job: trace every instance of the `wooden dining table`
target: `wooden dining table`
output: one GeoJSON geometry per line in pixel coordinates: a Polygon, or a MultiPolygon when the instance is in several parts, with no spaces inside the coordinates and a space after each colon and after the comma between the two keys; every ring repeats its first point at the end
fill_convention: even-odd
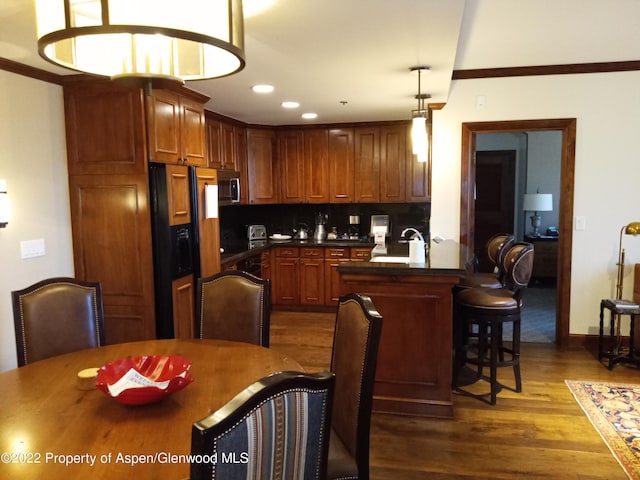
{"type": "Polygon", "coordinates": [[[220,340],[181,340],[174,339],[124,343],[79,351],[43,360],[0,374],[0,478],[25,479],[188,479],[192,424],[220,408],[250,384],[272,373],[289,370],[304,371],[296,361],[274,350],[254,345],[220,340]],[[99,367],[120,358],[140,355],[180,355],[192,361],[190,372],[194,379],[191,384],[156,403],[136,406],[120,404],[99,389],[81,390],[77,382],[77,372],[88,368],[99,367]]]}

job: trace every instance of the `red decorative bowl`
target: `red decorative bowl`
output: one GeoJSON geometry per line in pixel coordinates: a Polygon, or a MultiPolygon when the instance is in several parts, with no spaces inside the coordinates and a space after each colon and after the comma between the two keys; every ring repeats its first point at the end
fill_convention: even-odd
{"type": "Polygon", "coordinates": [[[193,377],[188,373],[191,363],[188,359],[178,356],[146,355],[148,356],[129,357],[123,358],[102,366],[99,370],[96,381],[96,387],[104,392],[110,397],[121,403],[131,405],[140,405],[156,402],[176,391],[183,389],[193,381],[193,377]]]}

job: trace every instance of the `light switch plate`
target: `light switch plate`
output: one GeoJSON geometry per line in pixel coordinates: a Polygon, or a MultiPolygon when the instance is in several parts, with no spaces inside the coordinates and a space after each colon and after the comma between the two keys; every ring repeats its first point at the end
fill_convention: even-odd
{"type": "Polygon", "coordinates": [[[21,258],[23,259],[37,257],[45,255],[45,243],[44,239],[36,239],[34,240],[20,241],[21,253],[21,258]]]}
{"type": "Polygon", "coordinates": [[[575,230],[578,231],[582,231],[586,229],[586,217],[584,216],[576,216],[575,219],[575,230]]]}

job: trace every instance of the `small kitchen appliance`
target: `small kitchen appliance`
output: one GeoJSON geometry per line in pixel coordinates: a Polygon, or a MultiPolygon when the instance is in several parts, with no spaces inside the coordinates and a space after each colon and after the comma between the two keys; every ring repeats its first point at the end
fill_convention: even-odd
{"type": "Polygon", "coordinates": [[[349,215],[349,221],[348,236],[350,240],[356,240],[360,238],[360,219],[359,215],[349,215]]]}
{"type": "Polygon", "coordinates": [[[316,214],[316,222],[314,236],[315,241],[321,241],[325,239],[327,234],[326,229],[326,224],[328,217],[328,215],[324,213],[320,212],[316,214]]]}
{"type": "Polygon", "coordinates": [[[247,228],[248,245],[248,249],[266,246],[267,242],[267,231],[265,225],[249,225],[247,228]]]}

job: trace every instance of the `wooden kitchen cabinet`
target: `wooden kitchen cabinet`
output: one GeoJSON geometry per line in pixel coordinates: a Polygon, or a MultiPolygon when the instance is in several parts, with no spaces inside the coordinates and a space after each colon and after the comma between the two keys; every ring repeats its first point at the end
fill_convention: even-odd
{"type": "Polygon", "coordinates": [[[266,279],[272,279],[271,270],[271,252],[268,250],[266,250],[261,253],[261,278],[266,279]]]}
{"type": "Polygon", "coordinates": [[[299,249],[296,247],[275,247],[272,252],[273,256],[272,259],[273,271],[272,294],[273,303],[281,305],[297,305],[300,303],[299,266],[299,249]]]}
{"type": "Polygon", "coordinates": [[[246,128],[238,126],[234,126],[234,137],[235,159],[235,163],[234,168],[239,172],[240,180],[240,203],[244,205],[249,204],[249,190],[247,156],[247,147],[246,128]]]}
{"type": "Polygon", "coordinates": [[[144,97],[141,89],[132,89],[121,87],[116,84],[100,82],[89,86],[81,82],[71,82],[64,89],[68,174],[75,175],[98,174],[102,175],[115,174],[146,174],[147,170],[144,97]]]}
{"type": "Polygon", "coordinates": [[[328,203],[330,198],[329,187],[330,178],[329,173],[329,142],[328,129],[321,129],[305,130],[303,134],[304,144],[304,159],[305,201],[311,203],[328,203]]]}
{"type": "Polygon", "coordinates": [[[167,165],[166,169],[169,224],[170,226],[191,223],[190,189],[189,182],[188,167],[180,165],[167,165]]]}
{"type": "Polygon", "coordinates": [[[273,130],[269,129],[247,129],[247,165],[249,197],[249,204],[264,204],[279,203],[278,181],[277,177],[275,147],[275,134],[273,130]]]}
{"type": "Polygon", "coordinates": [[[354,143],[354,130],[350,128],[329,129],[329,202],[334,203],[350,203],[354,201],[354,191],[356,179],[355,170],[354,143]]]}
{"type": "Polygon", "coordinates": [[[190,339],[194,338],[194,325],[195,317],[194,308],[195,288],[193,275],[190,275],[177,279],[172,282],[172,297],[174,328],[174,338],[181,339],[190,339]]]}
{"type": "Polygon", "coordinates": [[[378,127],[363,127],[354,129],[354,201],[362,203],[376,203],[380,201],[380,132],[378,127]]]}
{"type": "Polygon", "coordinates": [[[281,181],[280,194],[282,203],[303,203],[305,200],[304,151],[303,132],[298,130],[285,130],[278,132],[278,163],[279,177],[281,181]]]}
{"type": "Polygon", "coordinates": [[[324,305],[325,301],[325,278],[324,255],[324,248],[320,247],[304,247],[300,249],[300,266],[299,270],[300,278],[300,304],[305,305],[324,305]]]}
{"type": "Polygon", "coordinates": [[[215,274],[221,271],[220,250],[220,237],[219,218],[206,218],[205,195],[206,185],[217,185],[217,171],[214,169],[196,168],[196,193],[198,205],[198,218],[199,234],[198,238],[211,240],[204,242],[199,242],[200,264],[200,277],[207,277],[215,274]]]}
{"type": "Polygon", "coordinates": [[[147,175],[71,175],[69,179],[69,189],[75,277],[81,280],[101,282],[105,319],[105,334],[107,344],[117,343],[155,338],[156,330],[154,300],[152,245],[147,175]]]}
{"type": "Polygon", "coordinates": [[[325,295],[324,304],[337,306],[340,294],[340,276],[336,268],[342,263],[350,261],[350,249],[347,247],[328,247],[324,249],[325,258],[324,260],[325,272],[324,276],[325,282],[325,295]]]}
{"type": "Polygon", "coordinates": [[[404,125],[390,125],[381,127],[380,128],[380,202],[384,203],[397,202],[405,202],[406,198],[406,171],[407,155],[411,153],[407,151],[407,127],[404,125]]]}
{"type": "Polygon", "coordinates": [[[186,164],[194,166],[207,166],[206,124],[204,109],[205,97],[193,92],[194,98],[169,90],[155,89],[146,97],[149,156],[150,161],[174,164],[186,164]]]}

